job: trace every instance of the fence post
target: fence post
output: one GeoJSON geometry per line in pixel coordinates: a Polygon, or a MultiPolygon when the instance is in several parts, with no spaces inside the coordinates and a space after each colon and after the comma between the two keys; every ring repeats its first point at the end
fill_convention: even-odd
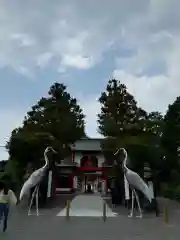
{"type": "Polygon", "coordinates": [[[66,217],[68,221],[70,217],[70,202],[71,201],[67,200],[66,205],[66,217]]]}
{"type": "Polygon", "coordinates": [[[169,219],[168,214],[167,204],[165,202],[164,209],[164,221],[167,225],[169,223],[169,219]]]}
{"type": "Polygon", "coordinates": [[[103,221],[105,222],[107,218],[106,212],[107,208],[106,210],[106,204],[104,200],[103,203],[103,221]]]}

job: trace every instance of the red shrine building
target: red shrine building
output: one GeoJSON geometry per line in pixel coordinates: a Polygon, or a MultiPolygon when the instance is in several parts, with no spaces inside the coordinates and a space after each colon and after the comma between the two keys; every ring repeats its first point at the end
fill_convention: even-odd
{"type": "Polygon", "coordinates": [[[49,172],[48,181],[48,189],[47,198],[57,194],[66,193],[71,193],[77,191],[85,192],[90,185],[92,192],[101,191],[106,193],[107,187],[107,183],[108,179],[112,174],[112,166],[105,165],[105,161],[101,147],[101,143],[102,139],[87,138],[85,139],[81,139],[75,142],[71,147],[71,160],[66,159],[60,164],[56,163],[54,169],[49,172]]]}

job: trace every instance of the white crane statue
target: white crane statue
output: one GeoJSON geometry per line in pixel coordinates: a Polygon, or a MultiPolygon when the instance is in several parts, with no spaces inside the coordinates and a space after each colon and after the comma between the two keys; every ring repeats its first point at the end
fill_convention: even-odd
{"type": "Polygon", "coordinates": [[[116,162],[119,167],[120,167],[122,163],[122,168],[126,178],[132,191],[132,203],[131,210],[129,216],[129,217],[133,217],[134,209],[134,199],[135,197],[138,206],[139,212],[139,216],[136,217],[142,218],[143,216],[142,211],[141,209],[138,195],[136,191],[137,190],[141,191],[149,201],[151,203],[153,197],[150,190],[148,186],[140,176],[135,172],[129,169],[126,164],[127,164],[127,157],[128,159],[127,151],[123,148],[119,148],[114,155],[117,156],[117,155],[123,157],[123,160],[120,158],[117,159],[116,162]]]}
{"type": "Polygon", "coordinates": [[[57,153],[56,152],[53,148],[48,146],[45,150],[44,153],[45,165],[42,167],[36,170],[32,173],[28,179],[24,184],[21,190],[19,197],[19,201],[21,201],[24,196],[30,193],[30,191],[34,186],[35,188],[32,194],[30,203],[28,213],[28,215],[31,215],[31,210],[34,198],[36,197],[36,215],[39,216],[39,208],[38,204],[39,200],[39,188],[42,181],[47,171],[49,166],[49,162],[47,154],[49,152],[57,153]]]}

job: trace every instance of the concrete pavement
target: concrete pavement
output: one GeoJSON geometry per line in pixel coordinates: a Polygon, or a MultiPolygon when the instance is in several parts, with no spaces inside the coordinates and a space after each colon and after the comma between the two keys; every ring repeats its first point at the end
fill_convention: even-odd
{"type": "MultiPolygon", "coordinates": [[[[13,210],[10,216],[8,231],[4,234],[0,232],[0,239],[15,240],[47,240],[66,239],[70,240],[74,239],[83,240],[90,240],[94,239],[101,240],[117,240],[115,239],[128,240],[132,239],[135,240],[169,240],[173,239],[174,240],[179,239],[180,233],[180,204],[171,205],[171,210],[177,214],[170,215],[170,225],[166,225],[163,221],[162,216],[157,218],[152,215],[145,215],[143,220],[135,218],[131,219],[128,218],[126,210],[120,211],[120,215],[116,217],[109,217],[106,222],[103,222],[102,218],[98,217],[71,217],[68,222],[65,217],[57,217],[57,215],[63,208],[58,206],[50,209],[41,210],[42,215],[38,217],[34,216],[27,216],[27,211],[22,211],[19,207],[13,210]],[[175,209],[172,209],[174,205],[175,209]]],[[[86,201],[90,201],[90,199],[86,201]]]]}
{"type": "MultiPolygon", "coordinates": [[[[70,216],[83,217],[102,217],[103,215],[103,200],[99,193],[95,193],[97,194],[90,194],[92,195],[86,194],[82,194],[78,196],[77,196],[71,201],[70,210],[70,216]]],[[[110,209],[108,205],[106,205],[106,216],[109,217],[116,217],[117,214],[110,209]]],[[[56,215],[58,216],[66,216],[66,208],[65,208],[56,215]]]]}
{"type": "Polygon", "coordinates": [[[180,233],[179,226],[167,226],[159,219],[152,218],[138,219],[129,219],[124,216],[120,216],[116,218],[108,218],[106,222],[104,222],[99,218],[75,217],[71,217],[69,221],[62,217],[58,217],[50,215],[38,216],[40,217],[30,216],[31,217],[23,216],[19,216],[15,219],[11,219],[7,233],[0,235],[0,239],[19,240],[33,240],[66,239],[71,240],[76,239],[81,240],[90,240],[94,239],[103,240],[107,239],[112,240],[120,239],[145,240],[162,240],[169,240],[173,239],[174,240],[179,239],[180,233]]]}

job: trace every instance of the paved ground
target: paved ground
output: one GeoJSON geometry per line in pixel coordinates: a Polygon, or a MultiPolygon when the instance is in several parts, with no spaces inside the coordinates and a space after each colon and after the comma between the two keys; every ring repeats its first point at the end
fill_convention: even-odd
{"type": "MultiPolygon", "coordinates": [[[[94,193],[96,194],[82,194],[78,196],[75,197],[71,203],[70,212],[70,216],[81,217],[102,217],[103,211],[103,200],[99,193],[94,193]]],[[[116,214],[110,209],[108,205],[106,205],[106,216],[109,217],[116,217],[116,214]]],[[[57,216],[66,216],[66,208],[63,209],[63,210],[59,212],[57,216]]]]}
{"type": "MultiPolygon", "coordinates": [[[[27,212],[19,208],[14,209],[10,217],[9,225],[7,233],[3,234],[0,233],[0,239],[17,240],[48,240],[65,239],[72,240],[70,239],[85,240],[117,240],[115,239],[128,240],[132,239],[135,240],[162,240],[174,240],[179,239],[180,233],[180,205],[175,202],[166,201],[170,212],[169,226],[165,224],[162,217],[156,218],[152,215],[145,215],[143,220],[134,218],[132,219],[127,218],[127,212],[122,208],[121,214],[116,217],[109,217],[105,223],[101,217],[71,217],[68,222],[65,217],[57,217],[57,214],[63,209],[63,205],[58,206],[51,209],[41,210],[42,215],[38,217],[34,216],[27,216],[27,212]]],[[[60,199],[58,203],[62,203],[60,199]]]]}

